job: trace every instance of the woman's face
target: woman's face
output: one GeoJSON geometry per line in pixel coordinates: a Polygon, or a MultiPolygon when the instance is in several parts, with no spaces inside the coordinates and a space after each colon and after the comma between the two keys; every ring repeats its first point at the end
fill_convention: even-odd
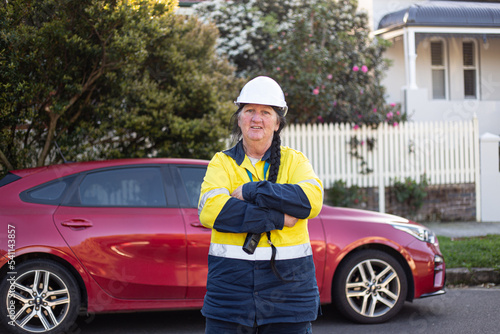
{"type": "Polygon", "coordinates": [[[238,126],[240,127],[245,144],[250,145],[260,143],[272,142],[274,131],[277,131],[279,127],[279,120],[278,115],[274,109],[271,106],[255,104],[247,104],[242,109],[238,117],[238,126]]]}

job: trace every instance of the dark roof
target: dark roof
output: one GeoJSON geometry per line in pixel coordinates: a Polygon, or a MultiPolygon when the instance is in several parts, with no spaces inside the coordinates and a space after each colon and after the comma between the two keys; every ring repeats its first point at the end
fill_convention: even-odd
{"type": "Polygon", "coordinates": [[[207,0],[188,0],[184,1],[180,0],[177,2],[179,3],[179,7],[190,7],[201,2],[205,1],[207,0]]]}
{"type": "Polygon", "coordinates": [[[500,27],[500,3],[441,1],[427,1],[413,4],[408,8],[387,14],[383,17],[379,23],[378,29],[392,29],[405,26],[442,26],[465,27],[500,27]]]}

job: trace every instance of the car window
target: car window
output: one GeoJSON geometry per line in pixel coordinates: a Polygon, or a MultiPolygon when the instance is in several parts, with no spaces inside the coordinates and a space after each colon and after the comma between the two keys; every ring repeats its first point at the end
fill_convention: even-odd
{"type": "Polygon", "coordinates": [[[179,167],[179,171],[187,194],[190,207],[197,208],[201,189],[201,184],[206,173],[206,167],[201,168],[199,167],[179,167]]]}
{"type": "Polygon", "coordinates": [[[31,198],[35,199],[39,199],[54,200],[60,197],[63,193],[67,186],[68,185],[64,182],[56,182],[32,191],[30,193],[31,198]]]}
{"type": "Polygon", "coordinates": [[[84,177],[78,189],[81,205],[86,206],[103,206],[120,207],[124,206],[133,207],[162,207],[166,206],[166,201],[160,169],[156,167],[139,167],[135,168],[124,168],[112,170],[108,170],[90,173],[84,177]]]}
{"type": "Polygon", "coordinates": [[[22,178],[14,174],[9,172],[5,177],[0,180],[0,187],[1,187],[8,184],[20,179],[22,178]]]}
{"type": "Polygon", "coordinates": [[[54,180],[27,190],[21,193],[20,197],[23,201],[27,202],[43,204],[49,204],[56,205],[60,204],[65,193],[65,192],[76,178],[76,176],[70,176],[63,178],[54,180]]]}

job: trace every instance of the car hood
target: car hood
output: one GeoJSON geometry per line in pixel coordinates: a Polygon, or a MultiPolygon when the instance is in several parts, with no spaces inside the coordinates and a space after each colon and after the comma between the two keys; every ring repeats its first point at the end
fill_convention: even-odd
{"type": "Polygon", "coordinates": [[[377,223],[404,223],[421,226],[422,225],[412,221],[405,218],[390,214],[377,212],[373,211],[349,208],[333,207],[324,204],[319,216],[322,219],[331,220],[354,221],[359,221],[377,223]]]}

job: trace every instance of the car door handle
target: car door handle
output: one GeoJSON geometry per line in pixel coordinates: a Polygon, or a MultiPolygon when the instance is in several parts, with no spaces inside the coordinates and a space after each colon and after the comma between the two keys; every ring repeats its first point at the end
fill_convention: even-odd
{"type": "Polygon", "coordinates": [[[60,224],[63,226],[73,228],[86,228],[91,227],[93,226],[92,222],[89,221],[84,219],[69,219],[71,220],[64,221],[60,224]]]}
{"type": "Polygon", "coordinates": [[[191,226],[198,228],[200,228],[210,230],[210,229],[204,226],[199,222],[193,222],[192,221],[191,226]]]}

